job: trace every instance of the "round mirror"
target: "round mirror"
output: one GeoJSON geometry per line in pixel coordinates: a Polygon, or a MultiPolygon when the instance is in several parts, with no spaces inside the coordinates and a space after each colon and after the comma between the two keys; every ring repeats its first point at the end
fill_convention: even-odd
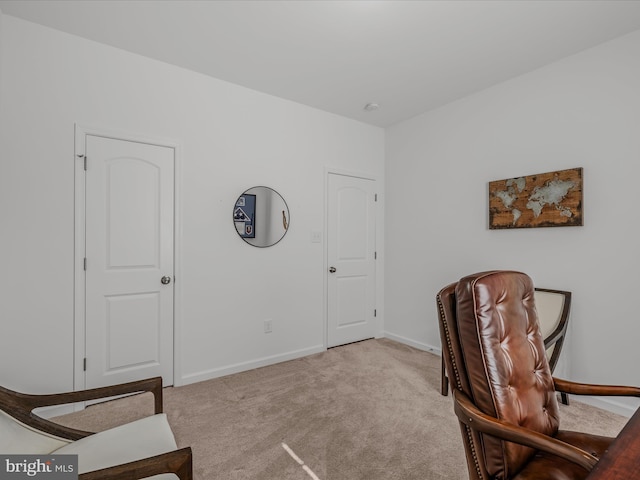
{"type": "Polygon", "coordinates": [[[256,186],[245,191],[236,201],[233,212],[233,220],[237,232],[244,241],[256,247],[269,247],[279,242],[287,232],[289,225],[289,210],[287,204],[279,193],[269,187],[261,186],[256,186]]]}

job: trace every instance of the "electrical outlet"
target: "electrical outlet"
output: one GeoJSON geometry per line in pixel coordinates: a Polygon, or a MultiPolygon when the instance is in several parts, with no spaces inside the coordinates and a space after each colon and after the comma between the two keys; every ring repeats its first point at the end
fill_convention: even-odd
{"type": "Polygon", "coordinates": [[[320,231],[315,231],[315,230],[311,232],[311,242],[314,243],[321,243],[322,241],[322,232],[320,231]]]}
{"type": "Polygon", "coordinates": [[[265,320],[264,321],[264,333],[271,333],[272,331],[272,321],[271,319],[267,319],[265,320]]]}

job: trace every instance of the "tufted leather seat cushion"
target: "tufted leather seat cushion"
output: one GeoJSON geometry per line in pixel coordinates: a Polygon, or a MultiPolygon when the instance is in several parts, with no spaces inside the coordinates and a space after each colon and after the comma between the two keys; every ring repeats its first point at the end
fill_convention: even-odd
{"type": "MultiPolygon", "coordinates": [[[[554,437],[558,433],[559,419],[558,406],[534,303],[534,285],[527,275],[511,271],[508,275],[485,272],[462,278],[456,286],[458,332],[463,349],[464,362],[467,366],[469,386],[474,403],[485,413],[505,421],[554,437]]],[[[531,448],[504,441],[488,435],[481,435],[487,472],[491,478],[511,478],[533,459],[535,451],[531,448]]]]}
{"type": "MultiPolygon", "coordinates": [[[[543,471],[545,479],[562,480],[583,480],[587,476],[588,472],[583,468],[578,465],[550,454],[538,451],[524,469],[515,476],[512,480],[540,480],[543,471]]],[[[559,431],[555,437],[560,440],[578,447],[599,457],[603,454],[613,440],[612,438],[568,431],[559,431]]]]}

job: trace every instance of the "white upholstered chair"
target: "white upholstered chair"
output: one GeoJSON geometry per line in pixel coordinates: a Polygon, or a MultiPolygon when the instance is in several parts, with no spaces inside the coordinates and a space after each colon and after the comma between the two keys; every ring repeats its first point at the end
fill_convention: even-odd
{"type": "Polygon", "coordinates": [[[192,480],[192,453],[189,447],[178,450],[175,440],[166,416],[162,411],[162,381],[160,377],[118,385],[69,393],[42,395],[24,394],[0,387],[0,452],[4,454],[36,454],[41,455],[78,454],[79,480],[112,479],[134,479],[151,478],[158,480],[192,480]],[[33,414],[34,408],[93,400],[138,392],[153,392],[155,402],[155,414],[111,429],[96,433],[81,431],[57,424],[33,414]]]}
{"type": "MultiPolygon", "coordinates": [[[[567,329],[571,303],[571,292],[540,288],[536,288],[534,294],[536,308],[550,368],[552,373],[556,367],[562,348],[567,329]]],[[[441,392],[445,397],[448,393],[448,384],[443,361],[441,366],[442,370],[441,381],[441,392]]],[[[562,392],[561,397],[562,403],[568,405],[569,401],[566,393],[562,392]]]]}

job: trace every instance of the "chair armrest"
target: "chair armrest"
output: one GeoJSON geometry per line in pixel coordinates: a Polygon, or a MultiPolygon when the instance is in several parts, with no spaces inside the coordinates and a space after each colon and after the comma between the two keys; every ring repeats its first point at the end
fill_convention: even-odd
{"type": "Polygon", "coordinates": [[[16,395],[24,405],[33,409],[39,407],[58,405],[108,398],[114,396],[145,392],[150,392],[154,394],[155,402],[155,413],[162,413],[162,380],[160,376],[152,378],[110,386],[78,391],[53,394],[35,395],[26,394],[15,392],[16,395]]]}
{"type": "Polygon", "coordinates": [[[459,420],[470,428],[499,438],[547,452],[556,455],[580,466],[590,472],[598,461],[596,457],[579,448],[538,432],[508,423],[485,414],[478,409],[464,393],[455,389],[453,393],[454,401],[454,410],[459,420]]]}
{"type": "Polygon", "coordinates": [[[116,396],[136,393],[151,392],[154,396],[154,413],[163,413],[162,380],[161,376],[148,379],[110,386],[72,392],[38,395],[19,393],[0,386],[0,408],[24,424],[53,435],[73,440],[85,437],[94,432],[87,432],[63,426],[42,418],[32,412],[34,408],[67,404],[91,400],[103,399],[116,396]]]}
{"type": "Polygon", "coordinates": [[[556,391],[572,394],[581,395],[612,396],[629,396],[640,397],[640,388],[636,387],[628,386],[598,385],[592,384],[586,384],[559,379],[554,377],[554,384],[556,391]]]}
{"type": "Polygon", "coordinates": [[[173,473],[178,476],[181,480],[193,480],[192,463],[192,452],[190,447],[186,447],[181,449],[136,461],[90,472],[84,473],[78,476],[78,480],[136,480],[167,473],[173,473]]]}

